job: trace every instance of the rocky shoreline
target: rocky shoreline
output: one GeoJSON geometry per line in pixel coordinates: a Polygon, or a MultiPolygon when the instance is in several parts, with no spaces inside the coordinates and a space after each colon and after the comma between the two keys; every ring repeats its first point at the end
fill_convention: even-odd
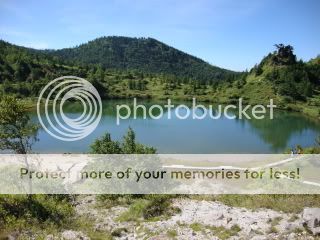
{"type": "MultiPolygon", "coordinates": [[[[117,220],[120,215],[129,209],[120,205],[106,209],[96,208],[95,196],[86,196],[77,203],[76,209],[77,215],[94,222],[94,231],[102,233],[107,232],[111,233],[113,239],[126,239],[130,240],[137,239],[179,239],[184,240],[188,239],[192,240],[201,239],[253,239],[257,240],[280,239],[319,239],[320,229],[319,221],[320,219],[320,208],[306,208],[299,214],[289,214],[268,209],[261,209],[254,211],[243,208],[231,207],[219,202],[194,200],[188,199],[174,199],[171,205],[182,210],[171,217],[157,221],[143,221],[145,220],[122,222],[117,220]]],[[[71,229],[67,229],[58,236],[48,235],[47,240],[63,239],[70,240],[89,240],[86,234],[80,231],[74,231],[71,229]]]]}

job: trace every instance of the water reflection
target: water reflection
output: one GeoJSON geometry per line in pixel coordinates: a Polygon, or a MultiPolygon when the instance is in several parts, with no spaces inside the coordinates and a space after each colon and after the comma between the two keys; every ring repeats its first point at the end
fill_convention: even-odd
{"type": "MultiPolygon", "coordinates": [[[[298,144],[305,146],[313,145],[315,137],[320,134],[320,123],[310,119],[298,113],[293,113],[282,111],[275,111],[273,120],[266,118],[261,120],[253,119],[239,119],[236,111],[230,111],[230,115],[237,116],[232,120],[223,117],[214,121],[208,116],[203,120],[189,118],[182,120],[177,118],[171,113],[172,119],[168,121],[168,114],[170,114],[164,106],[167,102],[142,101],[147,110],[146,115],[147,119],[143,119],[144,113],[141,108],[136,111],[136,119],[130,118],[122,121],[118,127],[116,123],[116,105],[124,104],[128,104],[132,111],[133,105],[132,100],[108,100],[103,103],[103,116],[97,129],[90,135],[84,139],[76,142],[63,142],[55,139],[42,130],[39,135],[40,140],[35,146],[36,152],[87,152],[91,143],[107,131],[110,132],[114,139],[120,139],[125,133],[130,125],[135,131],[139,142],[156,147],[160,153],[272,153],[281,152],[298,144]],[[150,117],[148,109],[154,104],[158,104],[163,106],[164,114],[160,119],[155,120],[150,117]]],[[[82,111],[82,105],[74,102],[64,106],[64,112],[72,117],[76,117],[80,115],[82,111]]],[[[158,116],[161,112],[155,107],[152,112],[152,116],[158,116]]],[[[191,108],[192,102],[176,102],[172,104],[184,104],[191,108]]],[[[197,108],[197,112],[200,116],[204,111],[197,108]]],[[[35,113],[32,117],[34,121],[38,121],[35,113]]],[[[213,115],[218,115],[216,109],[213,109],[213,115]]]]}

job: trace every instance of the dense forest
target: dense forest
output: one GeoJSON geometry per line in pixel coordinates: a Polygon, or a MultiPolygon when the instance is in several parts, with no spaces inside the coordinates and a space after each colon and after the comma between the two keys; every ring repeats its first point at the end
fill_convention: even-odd
{"type": "Polygon", "coordinates": [[[66,49],[55,51],[44,51],[26,48],[17,46],[0,40],[0,83],[2,87],[2,91],[7,94],[15,94],[21,97],[36,96],[44,85],[49,81],[57,77],[65,75],[73,75],[86,78],[92,82],[100,92],[103,97],[126,97],[125,90],[132,90],[143,91],[147,89],[146,85],[152,80],[161,85],[169,89],[181,84],[190,84],[194,86],[213,84],[225,80],[230,81],[236,78],[239,73],[229,71],[212,66],[201,60],[169,47],[155,40],[145,39],[134,39],[118,37],[119,38],[102,38],[73,49],[66,49]],[[106,63],[109,55],[109,50],[103,51],[105,45],[99,43],[104,40],[108,41],[113,39],[114,48],[123,41],[128,40],[136,44],[141,43],[142,47],[134,48],[139,52],[147,52],[139,59],[135,56],[127,57],[125,63],[126,67],[120,67],[125,64],[118,54],[110,54],[113,56],[112,65],[108,67],[106,63]],[[89,63],[85,63],[90,56],[94,55],[97,50],[97,56],[101,56],[101,51],[104,55],[97,60],[97,64],[89,63]],[[146,50],[145,43],[150,41],[157,44],[156,50],[149,48],[146,50]],[[73,51],[81,53],[77,59],[71,60],[73,51]],[[166,54],[162,54],[162,48],[165,49],[166,54]],[[107,90],[109,86],[117,88],[107,90]],[[149,59],[147,64],[145,64],[145,59],[149,59]],[[136,65],[129,67],[132,62],[136,65]],[[108,92],[113,93],[112,96],[108,92]]]}
{"type": "Polygon", "coordinates": [[[55,51],[45,51],[51,56],[57,56],[71,63],[86,64],[98,64],[105,68],[121,70],[137,70],[149,73],[154,73],[171,74],[179,77],[193,79],[203,82],[209,82],[223,80],[233,74],[233,72],[213,66],[200,59],[178,50],[152,38],[140,38],[118,37],[102,37],[76,47],[63,49],[55,51]]]}

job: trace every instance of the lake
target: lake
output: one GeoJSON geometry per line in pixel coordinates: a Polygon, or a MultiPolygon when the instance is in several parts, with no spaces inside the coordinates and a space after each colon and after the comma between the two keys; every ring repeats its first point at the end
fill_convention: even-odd
{"type": "MultiPolygon", "coordinates": [[[[140,143],[155,147],[159,153],[195,153],[199,154],[216,153],[280,153],[299,144],[304,147],[314,145],[315,139],[320,133],[320,122],[297,113],[278,110],[274,113],[274,119],[251,120],[245,119],[228,119],[223,117],[215,121],[209,117],[200,120],[189,118],[183,120],[179,119],[172,113],[172,119],[168,119],[169,112],[165,112],[162,118],[156,120],[151,118],[144,119],[138,114],[137,119],[130,118],[125,120],[121,120],[119,125],[117,125],[116,111],[116,105],[130,100],[109,100],[103,102],[103,112],[101,120],[95,131],[85,138],[74,142],[68,142],[57,140],[41,129],[38,136],[39,141],[34,144],[33,151],[40,153],[86,153],[89,149],[90,144],[106,132],[110,132],[113,140],[120,140],[127,130],[129,126],[135,131],[137,139],[140,143]]],[[[64,108],[64,112],[69,116],[75,118],[80,116],[82,112],[82,107],[77,103],[69,103],[64,108]]],[[[37,114],[34,111],[31,115],[33,121],[38,122],[37,114]]],[[[155,102],[150,101],[144,101],[149,106],[155,102]]]]}

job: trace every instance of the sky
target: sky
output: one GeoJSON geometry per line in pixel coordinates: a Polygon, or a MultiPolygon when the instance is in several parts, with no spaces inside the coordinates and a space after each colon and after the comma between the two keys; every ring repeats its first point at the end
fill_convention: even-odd
{"type": "Polygon", "coordinates": [[[52,1],[44,0],[0,0],[0,39],[19,45],[41,49],[47,48],[54,49],[72,47],[103,36],[152,37],[178,49],[198,57],[216,66],[238,71],[248,70],[261,60],[263,56],[274,50],[274,43],[292,44],[298,59],[308,60],[320,54],[320,1],[316,0],[177,0],[59,0],[52,1]]]}

